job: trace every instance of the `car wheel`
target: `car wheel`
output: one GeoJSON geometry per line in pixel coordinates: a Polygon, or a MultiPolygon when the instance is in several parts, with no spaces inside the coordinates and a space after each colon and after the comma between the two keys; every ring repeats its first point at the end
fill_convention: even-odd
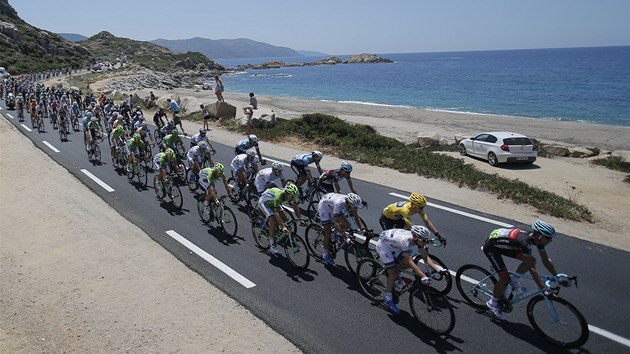
{"type": "Polygon", "coordinates": [[[496,167],[499,165],[498,159],[494,153],[490,152],[488,155],[488,162],[491,166],[496,167]]]}
{"type": "Polygon", "coordinates": [[[458,150],[460,154],[460,155],[464,156],[468,153],[467,152],[466,148],[463,143],[460,143],[458,149],[458,150]]]}

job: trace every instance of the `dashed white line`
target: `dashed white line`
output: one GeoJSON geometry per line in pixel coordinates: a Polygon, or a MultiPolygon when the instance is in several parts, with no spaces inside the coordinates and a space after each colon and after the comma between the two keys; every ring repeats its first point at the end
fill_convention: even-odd
{"type": "Polygon", "coordinates": [[[251,288],[257,285],[252,282],[226,265],[191,242],[173,230],[169,230],[165,232],[174,239],[193,252],[223,272],[242,285],[246,288],[251,288]]]}
{"type": "Polygon", "coordinates": [[[85,169],[81,169],[81,173],[82,172],[91,179],[102,187],[108,192],[114,192],[115,190],[108,185],[97,177],[85,169]]]}
{"type": "Polygon", "coordinates": [[[46,141],[41,141],[52,150],[57,153],[61,152],[59,151],[61,150],[56,149],[53,145],[46,141]]]}
{"type": "Polygon", "coordinates": [[[590,331],[605,337],[628,347],[630,347],[630,340],[610,332],[589,324],[588,326],[590,331]]]}
{"type": "Polygon", "coordinates": [[[6,115],[10,118],[13,119],[15,118],[10,114],[7,113],[6,115]]]}
{"type": "Polygon", "coordinates": [[[23,128],[29,132],[31,132],[33,131],[24,124],[20,124],[23,128]]]}
{"type": "MultiPolygon", "coordinates": [[[[486,222],[507,228],[515,226],[510,224],[484,217],[462,211],[454,209],[433,203],[427,203],[427,205],[450,212],[471,218],[486,222]]],[[[403,199],[408,200],[409,196],[407,196],[391,192],[390,195],[398,197],[403,199]]]]}

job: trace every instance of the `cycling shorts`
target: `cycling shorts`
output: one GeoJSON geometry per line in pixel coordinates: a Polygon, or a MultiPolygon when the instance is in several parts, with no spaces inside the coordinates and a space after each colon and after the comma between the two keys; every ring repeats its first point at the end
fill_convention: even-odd
{"type": "Polygon", "coordinates": [[[383,230],[387,230],[395,228],[400,229],[406,228],[405,227],[405,223],[404,219],[399,219],[393,220],[383,215],[379,218],[379,223],[383,229],[383,230]]]}

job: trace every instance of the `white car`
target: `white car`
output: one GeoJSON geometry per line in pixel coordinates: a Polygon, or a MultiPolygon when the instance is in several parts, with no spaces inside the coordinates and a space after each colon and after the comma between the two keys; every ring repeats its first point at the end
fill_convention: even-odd
{"type": "Polygon", "coordinates": [[[486,159],[491,166],[497,166],[502,163],[521,163],[532,164],[537,159],[537,152],[534,147],[533,142],[526,136],[511,132],[484,132],[472,138],[463,139],[458,146],[459,154],[466,155],[486,159]]]}

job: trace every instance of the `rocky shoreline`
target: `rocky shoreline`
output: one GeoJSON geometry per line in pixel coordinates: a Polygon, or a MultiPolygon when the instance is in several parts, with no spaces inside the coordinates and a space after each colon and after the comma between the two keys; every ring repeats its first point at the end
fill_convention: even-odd
{"type": "Polygon", "coordinates": [[[363,64],[386,63],[393,63],[391,59],[380,57],[374,54],[362,53],[362,54],[350,56],[348,59],[342,60],[335,56],[330,57],[312,62],[290,63],[286,63],[282,61],[272,61],[259,64],[254,64],[240,65],[235,68],[227,70],[236,71],[241,71],[249,69],[268,69],[286,67],[301,67],[321,65],[352,64],[365,63],[363,64]]]}

